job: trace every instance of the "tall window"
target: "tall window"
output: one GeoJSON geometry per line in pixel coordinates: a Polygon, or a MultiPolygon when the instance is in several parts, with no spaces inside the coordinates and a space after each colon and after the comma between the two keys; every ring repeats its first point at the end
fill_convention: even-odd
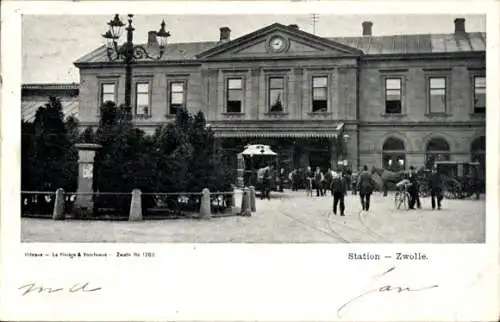
{"type": "Polygon", "coordinates": [[[243,92],[242,83],[242,78],[235,78],[233,79],[227,79],[227,87],[226,108],[228,113],[242,113],[243,92]]]}
{"type": "Polygon", "coordinates": [[[284,112],[284,105],[283,101],[284,93],[284,77],[273,77],[269,79],[269,112],[284,112]]]}
{"type": "Polygon", "coordinates": [[[396,172],[405,169],[406,158],[405,153],[405,146],[403,141],[399,139],[390,137],[386,140],[383,145],[382,152],[382,160],[383,168],[396,172]]]}
{"type": "Polygon", "coordinates": [[[100,104],[102,105],[104,102],[111,101],[116,103],[116,97],[115,93],[116,85],[115,83],[105,83],[101,84],[101,99],[100,104]]]}
{"type": "Polygon", "coordinates": [[[328,77],[313,77],[312,82],[313,80],[313,91],[312,112],[327,112],[328,106],[327,107],[328,97],[328,77]]]}
{"type": "Polygon", "coordinates": [[[482,76],[480,77],[474,77],[474,113],[485,113],[486,103],[486,78],[482,76]]]}
{"type": "Polygon", "coordinates": [[[149,83],[136,83],[136,112],[135,110],[136,115],[138,115],[145,116],[150,115],[151,111],[150,110],[150,95],[149,90],[150,86],[149,83]]]}
{"type": "Polygon", "coordinates": [[[385,78],[385,114],[402,114],[402,83],[401,78],[385,78]]]}
{"type": "Polygon", "coordinates": [[[429,79],[429,113],[446,113],[446,78],[440,77],[433,77],[429,79]]]}
{"type": "Polygon", "coordinates": [[[169,114],[174,115],[176,114],[178,109],[183,108],[185,108],[185,82],[171,82],[170,84],[170,88],[169,93],[170,91],[169,110],[169,114]]]}
{"type": "Polygon", "coordinates": [[[450,148],[448,142],[443,139],[439,138],[432,138],[428,143],[426,147],[426,164],[427,168],[431,168],[435,163],[437,161],[450,161],[450,148]]]}

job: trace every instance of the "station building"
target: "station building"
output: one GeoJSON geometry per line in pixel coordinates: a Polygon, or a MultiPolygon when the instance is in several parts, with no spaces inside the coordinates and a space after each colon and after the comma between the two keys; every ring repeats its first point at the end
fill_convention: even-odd
{"type": "MultiPolygon", "coordinates": [[[[372,34],[373,22],[362,22],[359,37],[322,37],[300,30],[298,26],[275,23],[232,40],[230,27],[221,27],[214,41],[169,44],[161,61],[138,60],[133,66],[132,107],[135,124],[151,134],[158,125],[172,121],[178,108],[183,107],[194,113],[202,110],[225,152],[235,157],[227,161],[236,165],[236,154],[243,151],[245,144],[269,144],[278,154],[281,165],[289,169],[310,165],[328,168],[343,160],[353,169],[363,165],[390,168],[406,168],[411,165],[431,164],[435,160],[448,160],[461,162],[480,161],[484,168],[485,158],[486,72],[485,68],[486,38],[485,32],[466,32],[464,18],[456,18],[454,22],[454,32],[449,34],[426,34],[378,36],[372,34]]],[[[99,118],[99,105],[108,100],[124,104],[125,70],[123,63],[109,61],[103,45],[74,62],[80,72],[78,117],[82,126],[97,126],[99,118]]],[[[158,46],[154,35],[150,32],[146,46],[153,52],[158,46]]]]}

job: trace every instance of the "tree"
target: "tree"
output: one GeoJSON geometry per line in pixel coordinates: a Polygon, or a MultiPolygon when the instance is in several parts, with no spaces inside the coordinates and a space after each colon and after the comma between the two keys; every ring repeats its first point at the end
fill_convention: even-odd
{"type": "Polygon", "coordinates": [[[51,191],[62,188],[68,191],[74,191],[76,188],[76,179],[77,163],[75,151],[71,149],[72,143],[72,139],[75,135],[77,123],[75,119],[71,119],[65,124],[60,100],[55,97],[51,96],[48,103],[38,109],[36,113],[34,122],[32,124],[22,121],[22,190],[47,190],[51,191]]]}

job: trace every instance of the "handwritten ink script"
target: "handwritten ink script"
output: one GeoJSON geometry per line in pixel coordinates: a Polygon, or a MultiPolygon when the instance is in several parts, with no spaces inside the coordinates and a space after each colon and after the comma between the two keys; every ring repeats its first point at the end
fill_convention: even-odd
{"type": "MultiPolygon", "coordinates": [[[[418,292],[433,289],[439,286],[436,284],[425,286],[414,287],[397,285],[393,285],[381,283],[381,285],[363,292],[359,295],[351,299],[343,304],[338,308],[337,313],[338,318],[341,318],[343,311],[357,301],[369,295],[378,294],[388,292],[392,292],[396,294],[406,292],[418,292]]],[[[378,280],[382,277],[394,271],[396,269],[395,265],[384,272],[373,277],[374,280],[378,280]]]]}
{"type": "Polygon", "coordinates": [[[76,283],[69,287],[48,287],[44,285],[33,283],[24,284],[17,289],[21,291],[22,297],[30,294],[51,294],[60,292],[75,293],[82,293],[97,292],[102,290],[102,287],[94,287],[90,286],[90,282],[83,283],[76,283]]]}

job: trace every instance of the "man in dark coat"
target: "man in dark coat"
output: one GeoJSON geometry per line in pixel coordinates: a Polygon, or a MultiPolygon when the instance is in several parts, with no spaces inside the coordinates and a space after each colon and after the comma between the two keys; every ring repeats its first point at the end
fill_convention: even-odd
{"type": "Polygon", "coordinates": [[[443,184],[441,176],[438,172],[436,167],[435,166],[432,168],[432,172],[429,178],[428,184],[431,191],[431,203],[433,211],[436,207],[436,200],[437,202],[437,207],[439,211],[441,208],[441,202],[443,198],[443,184]]]}
{"type": "Polygon", "coordinates": [[[347,180],[344,171],[341,175],[337,174],[333,175],[331,182],[331,187],[333,198],[333,212],[336,216],[337,212],[337,208],[340,203],[340,215],[344,217],[345,205],[345,201],[344,203],[345,196],[347,189],[347,180]]]}
{"type": "Polygon", "coordinates": [[[264,171],[264,172],[262,180],[262,188],[261,199],[267,198],[269,201],[270,199],[271,182],[272,178],[274,169],[273,165],[268,165],[264,171]]]}
{"type": "Polygon", "coordinates": [[[363,211],[368,211],[370,207],[370,198],[376,184],[371,173],[368,170],[368,166],[364,164],[363,170],[358,177],[358,189],[360,196],[363,211]]]}
{"type": "Polygon", "coordinates": [[[411,184],[408,189],[408,193],[410,194],[409,209],[415,209],[416,204],[417,208],[421,208],[421,204],[419,196],[419,185],[417,175],[413,166],[410,166],[409,170],[410,170],[408,178],[411,184]]]}
{"type": "Polygon", "coordinates": [[[323,181],[324,183],[324,176],[319,167],[316,167],[316,171],[314,175],[314,181],[317,194],[318,198],[320,196],[324,196],[323,181]]]}

